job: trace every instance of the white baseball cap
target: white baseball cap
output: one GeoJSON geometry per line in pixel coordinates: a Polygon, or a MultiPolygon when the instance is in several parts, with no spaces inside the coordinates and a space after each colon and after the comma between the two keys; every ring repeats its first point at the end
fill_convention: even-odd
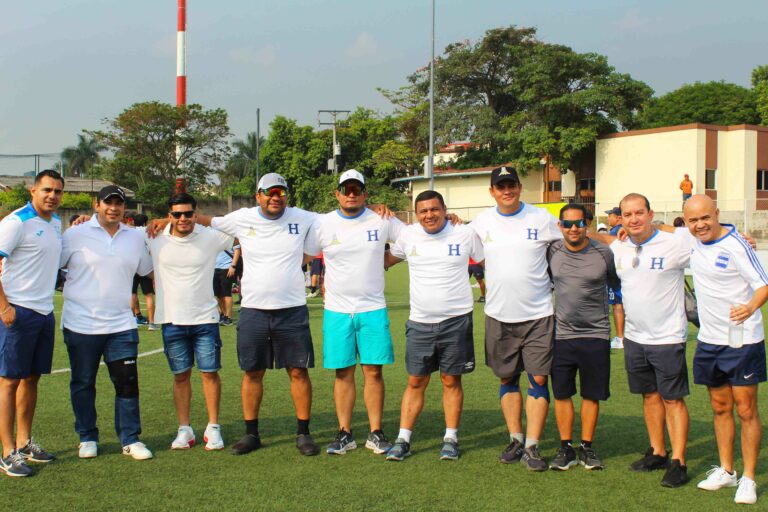
{"type": "Polygon", "coordinates": [[[261,177],[258,183],[257,190],[267,190],[273,187],[281,187],[287,190],[288,186],[286,180],[280,175],[276,173],[268,173],[261,177]]]}
{"type": "Polygon", "coordinates": [[[597,230],[598,232],[603,231],[608,231],[608,227],[603,223],[598,223],[597,228],[597,230]]]}
{"type": "Polygon", "coordinates": [[[350,169],[341,174],[339,181],[339,186],[347,181],[353,180],[357,181],[363,185],[365,184],[365,180],[363,175],[358,171],[354,169],[350,169]]]}

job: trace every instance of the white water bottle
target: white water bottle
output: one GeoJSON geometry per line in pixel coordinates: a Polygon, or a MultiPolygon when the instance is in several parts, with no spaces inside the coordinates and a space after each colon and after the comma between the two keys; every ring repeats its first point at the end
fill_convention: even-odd
{"type": "MultiPolygon", "coordinates": [[[[743,323],[737,323],[734,321],[729,319],[728,340],[729,346],[733,348],[741,348],[743,345],[744,327],[743,323]]],[[[737,305],[733,305],[732,308],[737,307],[737,305]]]]}

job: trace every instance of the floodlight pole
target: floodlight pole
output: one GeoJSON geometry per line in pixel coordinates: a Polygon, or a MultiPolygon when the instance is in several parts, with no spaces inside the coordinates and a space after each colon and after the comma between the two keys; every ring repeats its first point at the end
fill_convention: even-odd
{"type": "Polygon", "coordinates": [[[256,182],[258,183],[260,176],[260,108],[257,108],[257,120],[256,143],[256,182]]]}
{"type": "MultiPolygon", "coordinates": [[[[182,107],[186,105],[186,0],[178,0],[177,9],[177,48],[176,71],[176,102],[177,108],[182,107]]],[[[182,155],[182,148],[177,140],[175,152],[177,172],[181,172],[181,166],[180,162],[182,155]]],[[[183,178],[177,178],[177,193],[185,191],[185,186],[183,178]]]]}
{"type": "Polygon", "coordinates": [[[337,151],[337,140],[336,136],[337,116],[339,114],[348,114],[351,112],[348,110],[318,110],[318,116],[323,113],[331,114],[332,122],[330,123],[323,123],[318,121],[318,125],[321,126],[327,125],[332,126],[333,140],[333,152],[332,150],[333,158],[333,170],[334,174],[338,174],[337,151]]]}
{"type": "Polygon", "coordinates": [[[434,190],[434,62],[435,58],[434,54],[435,38],[435,0],[432,0],[432,21],[431,44],[430,75],[430,93],[429,102],[430,106],[429,129],[429,153],[428,166],[429,190],[434,190]]]}

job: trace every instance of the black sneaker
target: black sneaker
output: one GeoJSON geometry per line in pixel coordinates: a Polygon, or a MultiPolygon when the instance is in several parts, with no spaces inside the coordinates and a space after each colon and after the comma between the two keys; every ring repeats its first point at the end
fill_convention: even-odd
{"type": "Polygon", "coordinates": [[[499,462],[508,464],[518,462],[521,458],[523,454],[524,448],[522,444],[517,440],[513,440],[502,452],[499,458],[499,462]]]}
{"type": "Polygon", "coordinates": [[[46,463],[55,460],[55,456],[43,450],[37,442],[35,442],[34,438],[30,438],[25,446],[17,451],[25,460],[33,462],[46,463]]]}
{"type": "Polygon", "coordinates": [[[253,451],[258,449],[262,446],[260,438],[258,435],[247,434],[240,439],[237,443],[233,445],[231,451],[233,455],[242,455],[247,454],[253,451]]]}
{"type": "Polygon", "coordinates": [[[604,465],[601,459],[597,455],[594,449],[590,447],[586,447],[582,445],[579,447],[578,452],[579,463],[583,465],[586,470],[600,470],[604,469],[604,465]]]}
{"type": "Polygon", "coordinates": [[[653,448],[649,447],[642,458],[634,462],[630,466],[630,470],[641,472],[648,472],[666,468],[669,460],[667,455],[663,456],[653,454],[653,448]]]}
{"type": "Polygon", "coordinates": [[[485,303],[486,301],[484,296],[482,296],[478,298],[477,302],[480,303],[485,303]]]}
{"type": "Polygon", "coordinates": [[[0,469],[9,476],[14,477],[25,477],[34,475],[34,470],[27,465],[24,457],[17,451],[13,451],[5,458],[0,457],[0,469]]]}
{"type": "Polygon", "coordinates": [[[687,473],[687,466],[681,464],[678,459],[672,459],[669,464],[668,468],[661,482],[662,486],[670,488],[677,488],[687,483],[690,479],[687,473]]]}
{"type": "Polygon", "coordinates": [[[562,447],[559,449],[549,465],[549,468],[564,471],[578,464],[576,453],[573,447],[569,445],[566,447],[562,447]]]}
{"type": "Polygon", "coordinates": [[[297,448],[302,455],[309,456],[314,456],[319,454],[319,448],[312,438],[310,434],[301,434],[297,436],[296,443],[297,448]]]}
{"type": "Polygon", "coordinates": [[[225,316],[219,323],[223,326],[228,326],[233,324],[231,318],[225,316]]]}
{"type": "Polygon", "coordinates": [[[393,444],[388,439],[381,429],[370,433],[366,441],[365,447],[372,450],[376,454],[385,454],[392,448],[393,444]]]}
{"type": "Polygon", "coordinates": [[[340,430],[333,441],[328,446],[326,450],[328,454],[338,454],[342,455],[347,453],[347,451],[358,448],[352,434],[343,430],[340,430]]]}
{"type": "Polygon", "coordinates": [[[524,449],[523,454],[520,460],[520,463],[526,466],[529,471],[540,472],[545,471],[549,468],[546,462],[540,455],[537,444],[524,449]]]}
{"type": "Polygon", "coordinates": [[[136,315],[136,321],[138,325],[146,325],[149,323],[147,318],[140,314],[136,315]]]}

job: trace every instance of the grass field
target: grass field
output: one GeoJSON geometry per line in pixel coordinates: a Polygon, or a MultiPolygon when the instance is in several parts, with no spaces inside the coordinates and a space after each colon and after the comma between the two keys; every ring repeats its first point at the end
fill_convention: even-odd
{"type": "MultiPolygon", "coordinates": [[[[694,385],[688,403],[691,415],[688,467],[693,482],[680,489],[663,489],[659,484],[663,473],[637,474],[627,468],[648,446],[639,398],[628,393],[622,352],[612,353],[612,397],[603,406],[594,444],[606,464],[606,471],[589,472],[577,467],[565,472],[528,473],[521,465],[502,465],[496,459],[508,440],[498,404],[498,381],[483,363],[483,314],[480,304],[475,309],[476,371],[464,378],[465,405],[460,432],[461,460],[452,462],[438,460],[443,428],[439,379],[434,379],[412,441],[413,456],[401,463],[388,462],[362,448],[342,456],[301,457],[294,447],[295,417],[284,371],[267,372],[260,426],[265,448],[238,458],[226,451],[207,452],[199,445],[188,451],[169,450],[177,425],[171,392],[171,376],[162,353],[140,359],[143,430],[142,440],[155,452],[155,460],[138,462],[121,455],[112,422],[113,391],[104,367],[97,383],[101,456],[91,460],[79,460],[68,391],[68,373],[58,373],[42,378],[34,432],[45,448],[57,453],[59,460],[39,469],[37,477],[22,479],[0,478],[0,498],[14,510],[369,510],[647,510],[718,510],[734,506],[732,489],[711,493],[698,490],[694,485],[717,459],[706,389],[694,385]]],[[[387,295],[397,363],[385,371],[387,390],[383,428],[391,438],[397,434],[400,401],[406,380],[404,324],[408,315],[407,266],[401,265],[387,273],[387,295]]],[[[322,369],[321,301],[313,298],[309,305],[318,366],[310,372],[314,386],[312,433],[323,448],[334,437],[337,428],[332,399],[333,372],[322,369]]],[[[223,328],[223,389],[221,419],[224,438],[229,447],[243,434],[239,393],[240,374],[235,353],[235,326],[223,328]]],[[[206,422],[198,375],[194,376],[193,423],[200,440],[206,422]]],[[[551,410],[540,447],[549,461],[559,444],[551,410]]],[[[368,432],[360,384],[353,430],[359,442],[368,432]]],[[[162,347],[160,333],[141,330],[141,353],[162,347]]],[[[59,333],[53,368],[68,368],[67,354],[59,333]]],[[[768,488],[765,463],[758,465],[757,487],[768,488]]],[[[756,508],[768,508],[768,497],[760,497],[756,508]]],[[[693,355],[694,343],[688,345],[689,360],[693,355]]]]}

